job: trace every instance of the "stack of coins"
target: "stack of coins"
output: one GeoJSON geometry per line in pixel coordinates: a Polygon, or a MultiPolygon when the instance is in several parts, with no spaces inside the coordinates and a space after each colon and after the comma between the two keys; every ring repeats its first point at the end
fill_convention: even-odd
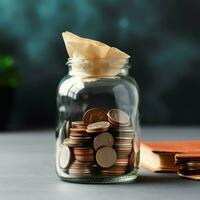
{"type": "Polygon", "coordinates": [[[95,161],[94,152],[93,148],[91,147],[92,145],[93,137],[86,132],[87,124],[86,124],[82,121],[74,121],[76,122],[72,122],[72,128],[70,128],[70,131],[69,138],[67,138],[68,142],[67,145],[71,148],[73,156],[73,161],[72,161],[70,166],[69,167],[68,173],[73,176],[86,176],[91,175],[91,167],[95,161]]]}
{"type": "Polygon", "coordinates": [[[82,121],[74,121],[70,123],[66,123],[66,131],[65,138],[62,144],[64,150],[60,151],[60,167],[68,173],[72,177],[96,175],[111,176],[121,176],[126,173],[130,172],[134,169],[134,165],[135,155],[133,147],[134,140],[133,136],[133,130],[131,126],[130,118],[124,111],[117,109],[113,109],[106,113],[102,109],[98,108],[92,108],[85,112],[83,116],[82,121]]]}
{"type": "Polygon", "coordinates": [[[177,166],[177,173],[179,176],[195,180],[200,180],[200,155],[197,153],[187,153],[185,154],[176,154],[175,157],[175,163],[177,166]]]}
{"type": "MultiPolygon", "coordinates": [[[[112,133],[115,141],[114,143],[114,147],[117,153],[117,160],[114,165],[114,166],[109,169],[110,170],[105,173],[116,175],[122,175],[126,173],[128,168],[128,166],[130,166],[130,162],[132,163],[132,170],[134,166],[133,163],[133,159],[130,159],[130,154],[133,152],[134,155],[133,142],[133,129],[132,129],[129,116],[123,111],[118,109],[113,109],[108,112],[108,120],[111,124],[109,132],[112,133]]],[[[131,169],[130,170],[131,167],[129,167],[130,171],[131,169]]]]}
{"type": "Polygon", "coordinates": [[[90,163],[80,162],[79,162],[75,160],[70,166],[68,170],[68,174],[71,176],[76,177],[88,176],[92,175],[92,173],[90,163]]]}

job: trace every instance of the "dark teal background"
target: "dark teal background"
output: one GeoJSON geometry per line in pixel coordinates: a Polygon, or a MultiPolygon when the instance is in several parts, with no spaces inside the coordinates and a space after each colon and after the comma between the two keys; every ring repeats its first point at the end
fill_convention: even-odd
{"type": "Polygon", "coordinates": [[[169,0],[167,1],[155,0],[75,0],[71,1],[67,0],[0,0],[0,54],[8,54],[15,58],[20,76],[21,77],[19,86],[15,90],[13,100],[12,111],[7,123],[9,129],[43,128],[55,126],[56,116],[56,90],[59,80],[68,72],[65,64],[67,56],[61,34],[65,29],[81,36],[99,40],[113,46],[125,51],[131,55],[131,60],[132,68],[130,72],[131,76],[135,77],[140,87],[141,93],[141,117],[143,125],[199,125],[200,119],[200,93],[200,1],[196,0],[169,0]]]}

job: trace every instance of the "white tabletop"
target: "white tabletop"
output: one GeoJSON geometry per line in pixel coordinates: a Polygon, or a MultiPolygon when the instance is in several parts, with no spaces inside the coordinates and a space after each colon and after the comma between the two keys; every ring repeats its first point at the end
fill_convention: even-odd
{"type": "MultiPolygon", "coordinates": [[[[55,143],[55,139],[53,131],[37,131],[25,132],[16,132],[0,133],[0,200],[24,200],[32,199],[37,200],[57,200],[64,199],[68,200],[73,199],[91,200],[98,199],[123,200],[127,199],[158,200],[164,199],[169,200],[175,199],[178,200],[191,199],[191,200],[200,198],[200,182],[191,180],[183,179],[174,174],[155,174],[143,169],[140,170],[140,175],[136,182],[132,184],[109,184],[103,185],[93,184],[75,184],[61,181],[57,176],[55,172],[54,149],[55,143]]],[[[200,138],[200,128],[144,128],[142,131],[143,139],[148,140],[153,140],[188,139],[200,138]]]]}

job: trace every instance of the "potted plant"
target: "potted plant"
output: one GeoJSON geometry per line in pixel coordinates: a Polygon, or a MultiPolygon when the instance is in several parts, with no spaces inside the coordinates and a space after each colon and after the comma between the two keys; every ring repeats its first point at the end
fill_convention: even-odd
{"type": "Polygon", "coordinates": [[[14,93],[15,89],[18,85],[19,81],[19,76],[17,70],[16,64],[14,60],[11,56],[4,56],[0,55],[0,130],[6,130],[8,127],[8,123],[11,113],[13,101],[14,93]]]}

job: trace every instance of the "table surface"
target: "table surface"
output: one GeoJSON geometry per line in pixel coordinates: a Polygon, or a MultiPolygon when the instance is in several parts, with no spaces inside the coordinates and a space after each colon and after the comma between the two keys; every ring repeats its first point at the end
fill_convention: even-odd
{"type": "MultiPolygon", "coordinates": [[[[155,174],[144,169],[140,169],[140,175],[135,183],[131,184],[107,184],[103,185],[93,184],[75,184],[61,181],[57,176],[55,172],[55,164],[54,155],[55,139],[53,131],[25,131],[21,132],[16,132],[0,133],[0,200],[14,200],[33,199],[42,200],[46,199],[51,200],[68,199],[66,200],[75,199],[89,200],[94,199],[102,200],[109,199],[113,200],[130,199],[154,200],[161,199],[177,199],[199,199],[200,191],[200,182],[191,180],[183,179],[174,174],[155,174]]],[[[153,128],[150,127],[142,129],[142,138],[146,140],[161,140],[184,139],[200,139],[200,128],[177,128],[163,127],[153,128]]]]}

